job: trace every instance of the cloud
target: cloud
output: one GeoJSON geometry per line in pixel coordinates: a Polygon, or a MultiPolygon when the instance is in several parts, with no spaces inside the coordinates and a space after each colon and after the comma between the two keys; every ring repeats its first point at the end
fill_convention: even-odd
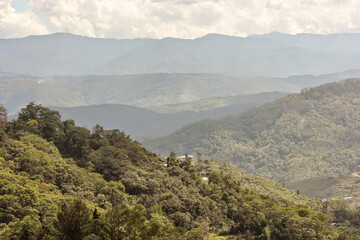
{"type": "Polygon", "coordinates": [[[30,1],[31,10],[23,13],[18,13],[10,7],[10,0],[3,0],[7,8],[0,10],[0,37],[23,36],[30,34],[42,34],[47,31],[54,32],[68,32],[95,37],[134,38],[139,37],[149,37],[156,38],[169,37],[194,38],[210,33],[219,33],[240,36],[265,33],[275,31],[293,34],[302,32],[315,33],[360,32],[360,1],[356,0],[220,0],[34,0],[30,1]],[[42,19],[41,23],[38,19],[42,19]]]}
{"type": "Polygon", "coordinates": [[[0,36],[2,37],[11,38],[16,37],[20,37],[32,34],[44,34],[48,33],[47,27],[41,23],[35,13],[30,11],[18,12],[11,6],[11,0],[0,0],[0,36]]]}

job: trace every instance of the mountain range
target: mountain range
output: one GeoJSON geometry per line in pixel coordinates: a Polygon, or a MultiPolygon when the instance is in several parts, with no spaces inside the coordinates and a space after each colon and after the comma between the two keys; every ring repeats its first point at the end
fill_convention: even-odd
{"type": "Polygon", "coordinates": [[[324,74],[360,68],[360,50],[358,44],[360,40],[360,34],[341,34],[325,35],[307,34],[289,35],[274,32],[270,34],[237,37],[215,34],[211,34],[195,39],[177,39],[173,38],[155,39],[108,39],[92,38],[64,33],[59,33],[41,36],[30,36],[19,39],[0,39],[0,71],[34,75],[35,76],[68,75],[112,75],[158,73],[212,73],[246,77],[284,77],[302,74],[324,74]]]}

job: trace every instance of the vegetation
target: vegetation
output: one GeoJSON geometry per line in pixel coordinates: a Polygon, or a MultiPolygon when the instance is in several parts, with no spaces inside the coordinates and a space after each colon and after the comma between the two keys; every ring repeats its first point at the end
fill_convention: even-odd
{"type": "Polygon", "coordinates": [[[342,83],[332,83],[305,90],[298,94],[291,94],[276,101],[240,114],[233,115],[219,120],[205,120],[190,124],[166,137],[155,139],[143,143],[153,151],[165,154],[172,151],[193,153],[201,152],[204,156],[225,161],[252,174],[262,176],[280,182],[290,182],[309,178],[334,174],[345,174],[353,172],[359,164],[360,152],[360,123],[359,119],[360,107],[360,80],[348,80],[342,83]]]}
{"type": "MultiPolygon", "coordinates": [[[[0,132],[0,239],[181,239],[222,239],[253,239],[356,239],[356,232],[351,233],[357,226],[360,213],[342,204],[324,203],[300,204],[299,201],[310,201],[303,197],[295,198],[290,194],[282,197],[269,194],[270,189],[261,194],[251,189],[251,183],[244,183],[252,177],[243,177],[244,174],[224,165],[224,171],[219,171],[219,164],[205,160],[194,166],[189,160],[182,162],[177,161],[175,156],[169,158],[168,165],[164,166],[163,161],[154,154],[147,151],[125,134],[117,130],[106,130],[96,125],[92,131],[76,126],[72,120],[61,121],[58,112],[31,103],[19,113],[19,118],[5,125],[0,132]],[[331,221],[348,224],[340,226],[344,229],[331,226],[331,221]],[[208,181],[201,179],[203,172],[208,176],[208,181]]],[[[273,188],[272,183],[266,188],[273,188]]]]}
{"type": "Polygon", "coordinates": [[[198,173],[218,172],[223,175],[230,175],[236,180],[244,187],[249,189],[253,193],[260,195],[265,195],[276,201],[286,201],[295,204],[304,204],[311,205],[311,201],[306,196],[297,194],[295,188],[295,191],[289,190],[280,184],[264,178],[247,174],[242,170],[234,168],[227,164],[223,162],[219,161],[214,161],[204,160],[200,159],[195,166],[198,173]]]}

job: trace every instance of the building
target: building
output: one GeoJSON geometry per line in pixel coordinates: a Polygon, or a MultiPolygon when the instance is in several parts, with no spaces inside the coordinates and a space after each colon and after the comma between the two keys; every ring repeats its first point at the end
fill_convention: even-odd
{"type": "Polygon", "coordinates": [[[182,156],[178,157],[180,161],[181,162],[182,162],[186,160],[191,160],[192,163],[194,160],[194,156],[192,155],[188,155],[186,156],[182,156]]]}

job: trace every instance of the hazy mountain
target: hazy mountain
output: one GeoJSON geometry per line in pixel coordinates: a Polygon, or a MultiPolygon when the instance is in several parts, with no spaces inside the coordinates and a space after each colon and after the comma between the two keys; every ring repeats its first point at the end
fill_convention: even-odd
{"type": "Polygon", "coordinates": [[[284,44],[305,49],[315,50],[319,50],[333,52],[349,52],[360,51],[360,47],[358,43],[360,35],[359,33],[333,34],[328,35],[314,34],[302,33],[294,35],[280,33],[278,32],[272,32],[272,33],[260,35],[255,35],[249,36],[249,38],[266,39],[278,42],[284,44]]]}
{"type": "Polygon", "coordinates": [[[217,159],[221,159],[246,170],[247,172],[283,182],[287,182],[332,174],[343,174],[351,172],[360,164],[359,158],[360,154],[360,123],[359,119],[360,111],[360,80],[347,81],[342,83],[331,83],[304,91],[300,94],[292,94],[258,108],[217,120],[205,120],[189,124],[166,137],[155,139],[143,143],[153,151],[166,155],[173,151],[179,154],[201,152],[205,155],[217,159]]]}
{"type": "Polygon", "coordinates": [[[360,53],[359,46],[355,43],[360,42],[360,34],[313,35],[309,34],[305,35],[268,34],[243,38],[215,34],[211,34],[195,39],[182,39],[166,38],[157,40],[153,39],[98,39],[62,33],[42,36],[31,36],[20,39],[0,39],[0,71],[22,73],[41,76],[52,75],[85,75],[89,74],[106,75],[155,73],[213,73],[243,76],[283,77],[302,74],[322,74],[360,68],[360,53]]]}
{"type": "Polygon", "coordinates": [[[0,102],[6,106],[10,113],[15,113],[29,102],[34,101],[46,105],[70,107],[100,104],[124,104],[146,108],[155,109],[160,112],[175,112],[187,110],[195,111],[208,110],[238,103],[243,101],[250,96],[243,96],[265,92],[299,92],[301,88],[310,87],[333,81],[341,81],[347,78],[353,78],[360,77],[360,70],[352,70],[343,72],[316,76],[310,75],[293,76],[286,78],[243,78],[217,74],[153,74],[110,76],[69,76],[39,77],[29,75],[6,73],[0,73],[0,102]],[[242,95],[243,100],[237,99],[236,95],[242,95]]]}
{"type": "Polygon", "coordinates": [[[360,69],[353,69],[355,70],[350,70],[342,72],[329,74],[315,76],[311,75],[307,75],[291,76],[285,79],[281,79],[288,83],[296,86],[301,88],[305,88],[318,86],[326,83],[339,81],[352,78],[359,78],[360,76],[360,69]]]}
{"type": "Polygon", "coordinates": [[[275,79],[253,79],[237,78],[224,75],[212,74],[146,74],[142,75],[104,76],[39,78],[34,77],[30,78],[19,78],[0,81],[0,100],[11,113],[14,113],[31,101],[35,101],[44,105],[50,106],[63,106],[70,107],[109,103],[112,104],[123,104],[148,108],[154,108],[162,105],[180,103],[197,100],[214,96],[232,96],[242,94],[251,94],[276,91],[281,92],[289,92],[300,91],[299,87],[287,83],[283,80],[275,79]]]}
{"type": "Polygon", "coordinates": [[[0,102],[6,106],[10,113],[15,113],[29,102],[34,101],[45,105],[70,107],[103,104],[123,104],[152,109],[161,112],[177,112],[187,110],[195,111],[208,110],[247,101],[248,95],[266,92],[299,92],[301,88],[313,87],[324,83],[343,80],[347,78],[353,78],[360,77],[360,69],[336,73],[316,76],[312,75],[302,75],[285,78],[243,78],[217,74],[154,74],[107,76],[66,76],[38,77],[24,74],[0,73],[0,102]]]}
{"type": "Polygon", "coordinates": [[[63,119],[74,119],[77,124],[84,126],[90,129],[98,123],[107,129],[119,129],[139,139],[163,136],[168,134],[182,127],[187,123],[208,118],[215,119],[242,112],[253,107],[261,105],[274,100],[286,94],[276,92],[270,93],[246,96],[242,98],[238,95],[239,100],[231,105],[210,110],[197,112],[190,111],[186,111],[170,114],[162,114],[146,109],[126,105],[114,104],[95,105],[79,107],[73,107],[69,108],[63,107],[49,107],[52,109],[59,111],[63,119]]]}
{"type": "Polygon", "coordinates": [[[145,42],[151,42],[151,40],[140,39],[128,40],[104,39],[98,39],[80,36],[64,33],[58,33],[54,34],[41,36],[31,36],[19,39],[0,39],[0,71],[23,73],[42,76],[45,75],[79,75],[83,73],[88,73],[90,69],[94,68],[109,61],[119,54],[123,54],[134,47],[141,45],[145,42]]]}

